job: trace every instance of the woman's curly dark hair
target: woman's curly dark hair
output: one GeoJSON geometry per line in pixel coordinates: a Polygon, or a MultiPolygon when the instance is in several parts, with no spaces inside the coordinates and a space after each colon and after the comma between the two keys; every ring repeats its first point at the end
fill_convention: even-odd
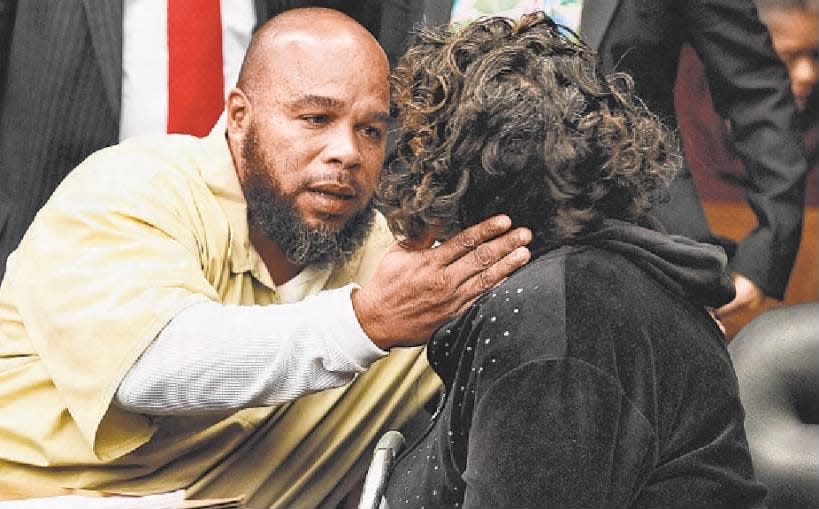
{"type": "Polygon", "coordinates": [[[542,243],[568,240],[592,228],[604,218],[632,220],[645,212],[664,192],[679,163],[678,143],[672,132],[633,95],[633,84],[627,75],[602,76],[597,70],[595,53],[566,28],[556,24],[545,14],[539,11],[516,20],[498,17],[480,19],[462,28],[422,28],[393,73],[394,99],[400,121],[395,155],[383,174],[378,194],[379,205],[397,236],[413,241],[426,233],[428,225],[439,229],[443,239],[498,212],[508,214],[517,226],[528,226],[542,243]]]}

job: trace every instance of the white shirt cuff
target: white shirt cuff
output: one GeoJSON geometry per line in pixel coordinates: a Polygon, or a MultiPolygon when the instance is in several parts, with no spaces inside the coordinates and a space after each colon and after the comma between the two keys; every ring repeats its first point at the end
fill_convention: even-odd
{"type": "Polygon", "coordinates": [[[324,317],[326,323],[333,324],[338,328],[334,336],[338,350],[351,362],[365,369],[374,362],[387,355],[389,353],[377,347],[363,330],[353,309],[351,296],[353,289],[361,288],[358,284],[352,283],[340,288],[324,292],[324,298],[330,299],[330,304],[327,308],[328,316],[324,317]]]}

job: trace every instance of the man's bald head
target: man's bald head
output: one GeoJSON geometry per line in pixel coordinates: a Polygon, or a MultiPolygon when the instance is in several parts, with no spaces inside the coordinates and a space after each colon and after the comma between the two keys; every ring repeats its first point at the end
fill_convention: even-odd
{"type": "MultiPolygon", "coordinates": [[[[248,48],[240,71],[237,86],[249,95],[255,95],[255,90],[260,86],[267,84],[273,73],[276,62],[293,45],[315,44],[319,47],[329,48],[333,45],[346,44],[356,48],[371,61],[376,62],[383,67],[385,79],[389,72],[389,65],[386,55],[377,41],[367,29],[352,18],[337,10],[317,7],[290,9],[272,18],[255,32],[248,48]]],[[[348,61],[338,63],[344,65],[348,61]]]]}

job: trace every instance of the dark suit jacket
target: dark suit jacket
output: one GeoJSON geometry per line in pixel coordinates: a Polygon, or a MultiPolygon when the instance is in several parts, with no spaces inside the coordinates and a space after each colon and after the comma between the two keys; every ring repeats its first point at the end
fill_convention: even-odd
{"type": "MultiPolygon", "coordinates": [[[[732,260],[732,269],[754,281],[767,295],[782,299],[798,248],[801,235],[806,164],[795,123],[796,111],[790,93],[787,71],[775,55],[766,29],[759,20],[751,0],[584,0],[580,35],[599,52],[604,72],[625,71],[633,76],[639,93],[654,111],[674,123],[673,89],[682,45],[687,41],[694,47],[706,67],[709,84],[718,112],[732,121],[736,138],[736,149],[745,164],[752,184],[747,200],[758,217],[758,226],[740,243],[732,260]]],[[[659,207],[657,215],[673,233],[681,233],[704,241],[710,235],[689,170],[685,167],[672,186],[670,202],[659,207]]]]}
{"type": "MultiPolygon", "coordinates": [[[[68,172],[94,151],[118,143],[122,72],[122,0],[38,0],[34,1],[0,0],[0,193],[8,196],[0,207],[9,211],[4,232],[0,239],[0,278],[4,275],[6,258],[16,247],[37,212],[68,172]]],[[[254,0],[259,23],[286,9],[309,5],[320,5],[339,9],[361,20],[376,35],[380,18],[379,2],[340,0],[254,0]]]]}

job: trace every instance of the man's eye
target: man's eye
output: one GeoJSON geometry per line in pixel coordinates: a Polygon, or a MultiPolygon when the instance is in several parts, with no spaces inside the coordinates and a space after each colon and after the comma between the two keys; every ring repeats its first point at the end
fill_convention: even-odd
{"type": "Polygon", "coordinates": [[[373,127],[364,127],[363,130],[365,136],[375,139],[381,139],[383,136],[383,130],[379,128],[373,127]]]}
{"type": "Polygon", "coordinates": [[[309,124],[314,125],[322,125],[327,123],[328,119],[327,115],[306,115],[301,117],[301,121],[302,120],[309,124]]]}

